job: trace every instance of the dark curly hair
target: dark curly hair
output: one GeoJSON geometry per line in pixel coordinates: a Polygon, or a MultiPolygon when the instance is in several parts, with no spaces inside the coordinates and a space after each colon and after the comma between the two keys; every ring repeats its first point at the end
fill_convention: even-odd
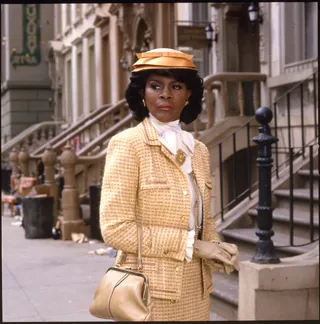
{"type": "Polygon", "coordinates": [[[202,108],[202,100],[204,88],[203,87],[203,79],[199,77],[198,72],[194,70],[182,69],[151,69],[137,72],[133,72],[130,78],[130,82],[125,92],[125,97],[135,120],[140,121],[144,120],[145,117],[149,116],[149,111],[143,104],[141,96],[139,92],[140,91],[145,89],[147,79],[150,74],[157,74],[161,76],[173,77],[179,82],[186,83],[187,89],[192,90],[192,94],[189,99],[189,104],[185,106],[180,116],[180,121],[186,124],[189,124],[194,121],[201,112],[202,108]]]}

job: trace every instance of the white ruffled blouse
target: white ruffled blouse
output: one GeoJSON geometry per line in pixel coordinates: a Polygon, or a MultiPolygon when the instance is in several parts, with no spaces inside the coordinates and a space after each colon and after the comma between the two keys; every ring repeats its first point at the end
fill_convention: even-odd
{"type": "Polygon", "coordinates": [[[149,113],[149,119],[156,130],[158,134],[160,142],[173,154],[176,155],[178,149],[180,149],[186,154],[186,160],[180,167],[184,174],[185,174],[188,181],[191,202],[191,206],[189,222],[189,226],[188,239],[185,258],[189,263],[192,258],[196,224],[194,212],[197,200],[199,197],[199,216],[198,225],[201,225],[202,211],[202,202],[201,195],[198,194],[193,184],[191,173],[192,173],[191,157],[194,153],[195,142],[192,134],[182,130],[180,124],[179,120],[166,123],[161,122],[149,113]]]}

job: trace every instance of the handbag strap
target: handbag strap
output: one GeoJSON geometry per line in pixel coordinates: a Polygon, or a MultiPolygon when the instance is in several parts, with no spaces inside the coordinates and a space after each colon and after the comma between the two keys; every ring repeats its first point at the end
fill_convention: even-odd
{"type": "Polygon", "coordinates": [[[137,224],[137,228],[138,250],[138,260],[137,258],[138,265],[138,271],[142,271],[143,268],[142,259],[141,251],[142,247],[142,229],[140,225],[141,224],[137,224]]]}

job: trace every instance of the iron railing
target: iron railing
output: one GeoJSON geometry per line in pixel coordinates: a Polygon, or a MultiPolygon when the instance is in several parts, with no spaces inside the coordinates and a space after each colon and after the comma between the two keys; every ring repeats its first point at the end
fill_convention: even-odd
{"type": "MultiPolygon", "coordinates": [[[[287,131],[287,145],[281,146],[276,141],[275,146],[272,150],[272,159],[275,163],[272,168],[271,174],[271,178],[279,179],[281,171],[289,168],[290,198],[290,241],[288,247],[293,246],[302,246],[313,242],[319,239],[314,237],[315,230],[314,221],[314,206],[315,206],[313,185],[314,179],[313,153],[316,145],[319,147],[319,114],[317,104],[317,76],[318,72],[314,72],[312,75],[294,86],[274,101],[270,108],[273,112],[274,119],[272,124],[270,125],[277,139],[282,130],[287,131]],[[310,195],[309,199],[310,221],[310,242],[299,245],[294,245],[294,205],[295,199],[293,191],[294,185],[294,177],[293,164],[300,156],[303,159],[309,158],[310,178],[310,195]],[[307,125],[305,119],[304,87],[310,86],[310,81],[313,86],[312,104],[308,107],[312,114],[313,120],[311,124],[307,125]],[[297,95],[297,90],[300,98],[300,120],[299,124],[296,117],[295,125],[292,125],[292,107],[291,97],[293,94],[297,95]],[[286,113],[286,124],[279,125],[279,109],[282,105],[282,114],[286,113]],[[302,145],[293,145],[298,141],[302,145]],[[283,159],[280,163],[280,157],[283,159]]],[[[245,198],[251,199],[252,192],[258,189],[259,181],[252,182],[250,169],[252,168],[251,161],[252,156],[251,133],[251,129],[258,126],[254,116],[247,123],[243,125],[216,145],[218,157],[218,164],[220,176],[220,209],[213,217],[221,217],[221,221],[224,221],[224,213],[245,198]],[[226,185],[224,182],[223,171],[224,164],[223,151],[230,143],[232,139],[232,149],[233,169],[232,173],[233,181],[233,187],[231,191],[234,197],[228,203],[224,203],[224,189],[226,185]],[[244,163],[238,163],[236,146],[237,138],[241,132],[242,137],[244,128],[246,131],[246,138],[247,162],[244,170],[244,163]],[[237,178],[240,173],[247,172],[247,184],[246,189],[241,192],[237,192],[237,178]]]]}

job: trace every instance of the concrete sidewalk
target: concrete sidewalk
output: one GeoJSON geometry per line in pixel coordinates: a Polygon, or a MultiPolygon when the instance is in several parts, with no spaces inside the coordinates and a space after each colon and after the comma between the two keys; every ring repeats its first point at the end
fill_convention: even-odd
{"type": "MultiPolygon", "coordinates": [[[[115,259],[105,255],[91,255],[87,252],[101,248],[106,248],[104,243],[97,241],[93,244],[85,243],[80,244],[72,241],[65,241],[49,239],[25,239],[24,230],[21,226],[13,226],[14,219],[5,214],[2,218],[2,279],[3,321],[10,322],[42,322],[51,321],[58,322],[105,321],[94,317],[90,314],[88,309],[101,276],[105,273],[106,269],[113,265],[115,259]]],[[[221,320],[221,318],[212,313],[211,320],[221,320]]]]}
{"type": "Polygon", "coordinates": [[[3,321],[23,322],[70,321],[103,321],[89,314],[88,309],[93,297],[97,284],[107,268],[113,265],[114,259],[106,255],[91,255],[87,252],[100,248],[107,248],[104,244],[98,241],[94,244],[84,243],[80,244],[72,241],[65,241],[49,239],[25,239],[23,227],[10,225],[15,219],[5,215],[2,219],[2,279],[3,321]]]}

